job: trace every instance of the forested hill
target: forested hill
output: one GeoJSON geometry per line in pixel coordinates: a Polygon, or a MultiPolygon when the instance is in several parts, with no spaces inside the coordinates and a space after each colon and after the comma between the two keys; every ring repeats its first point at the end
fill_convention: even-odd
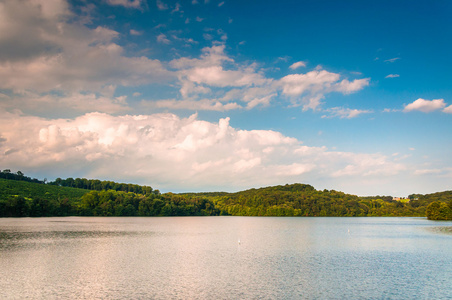
{"type": "Polygon", "coordinates": [[[153,191],[152,187],[134,184],[126,183],[121,183],[110,181],[102,181],[97,179],[75,178],[68,178],[64,179],[58,178],[53,181],[48,182],[47,179],[40,180],[26,176],[23,172],[19,171],[14,173],[9,169],[5,169],[0,172],[0,179],[6,179],[18,181],[23,181],[57,186],[100,191],[103,190],[111,190],[127,192],[133,192],[138,194],[142,194],[159,193],[159,191],[153,191]]]}
{"type": "Polygon", "coordinates": [[[130,184],[124,184],[107,181],[79,179],[60,179],[48,183],[30,178],[18,172],[13,177],[8,169],[4,178],[0,179],[0,217],[25,217],[82,215],[87,216],[194,216],[217,215],[250,216],[416,216],[423,217],[427,215],[430,219],[452,219],[452,191],[423,195],[410,194],[410,199],[395,201],[389,196],[361,197],[333,190],[316,190],[313,186],[305,184],[291,184],[247,190],[235,193],[217,192],[175,194],[171,193],[162,194],[148,186],[141,186],[130,184]]]}
{"type": "Polygon", "coordinates": [[[70,216],[196,216],[219,215],[220,211],[208,199],[196,196],[184,197],[170,193],[162,195],[156,189],[151,193],[142,194],[130,192],[111,190],[90,190],[17,180],[0,179],[0,217],[15,217],[70,216]]]}
{"type": "Polygon", "coordinates": [[[225,193],[217,195],[206,195],[215,205],[220,210],[230,215],[245,216],[417,216],[424,217],[426,208],[433,200],[425,199],[406,201],[394,201],[390,196],[361,197],[333,190],[316,190],[313,186],[304,184],[292,184],[290,185],[285,185],[253,189],[235,193],[225,193]]]}

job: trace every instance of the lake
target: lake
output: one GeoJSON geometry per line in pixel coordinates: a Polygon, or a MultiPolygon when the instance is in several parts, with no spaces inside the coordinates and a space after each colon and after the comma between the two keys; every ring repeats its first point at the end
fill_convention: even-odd
{"type": "Polygon", "coordinates": [[[452,222],[435,222],[420,218],[298,218],[258,217],[126,217],[120,218],[72,217],[56,218],[44,218],[0,219],[0,299],[261,299],[452,299],[452,222]]]}

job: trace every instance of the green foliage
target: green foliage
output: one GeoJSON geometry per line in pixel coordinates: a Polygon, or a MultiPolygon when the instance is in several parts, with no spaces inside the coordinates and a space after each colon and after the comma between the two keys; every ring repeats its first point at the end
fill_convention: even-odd
{"type": "Polygon", "coordinates": [[[13,180],[0,179],[0,217],[23,217],[28,216],[32,217],[51,216],[64,216],[76,214],[76,205],[82,196],[88,192],[86,190],[53,186],[33,182],[13,180]]]}
{"type": "Polygon", "coordinates": [[[221,210],[221,214],[226,214],[240,216],[359,216],[416,216],[421,217],[425,216],[425,212],[426,206],[432,201],[428,199],[405,201],[393,201],[391,196],[360,197],[333,190],[325,190],[321,191],[315,190],[312,186],[303,184],[291,184],[293,185],[276,186],[257,189],[252,189],[236,193],[226,193],[207,195],[215,204],[216,207],[221,210]]]}
{"type": "Polygon", "coordinates": [[[436,201],[431,203],[427,206],[426,213],[427,218],[431,220],[452,220],[452,200],[447,204],[444,202],[436,201]]]}
{"type": "Polygon", "coordinates": [[[9,169],[4,169],[4,170],[0,172],[0,179],[5,179],[21,181],[32,182],[36,183],[40,183],[42,184],[46,182],[42,181],[41,181],[35,178],[31,178],[27,176],[25,176],[23,172],[19,171],[18,171],[15,173],[11,172],[11,170],[9,169]]]}
{"type": "MultiPolygon", "coordinates": [[[[207,216],[222,215],[245,216],[404,216],[427,216],[431,220],[452,219],[452,191],[423,195],[410,195],[410,201],[393,201],[391,196],[360,197],[333,190],[318,191],[308,184],[291,184],[255,189],[234,193],[216,192],[210,193],[162,194],[150,187],[116,183],[107,181],[68,178],[64,180],[64,185],[84,187],[83,188],[63,187],[62,179],[58,179],[51,184],[35,183],[16,179],[0,179],[0,217],[27,217],[80,215],[85,216],[207,216]],[[94,190],[89,191],[87,187],[94,190]]],[[[26,177],[19,171],[15,176],[26,177]]],[[[12,174],[3,170],[3,174],[12,174]]]]}
{"type": "Polygon", "coordinates": [[[64,179],[58,178],[54,181],[47,184],[59,186],[68,187],[100,191],[103,190],[111,190],[118,191],[131,192],[139,194],[151,194],[149,193],[159,194],[159,190],[154,190],[149,186],[143,186],[134,184],[120,183],[115,182],[111,181],[101,181],[96,179],[76,178],[70,178],[64,179]]]}
{"type": "Polygon", "coordinates": [[[81,189],[13,180],[0,179],[0,217],[29,217],[78,215],[87,216],[200,216],[219,215],[220,212],[211,201],[203,197],[192,195],[181,196],[183,195],[153,193],[141,194],[130,192],[110,190],[92,191],[81,189]]]}
{"type": "Polygon", "coordinates": [[[92,191],[82,196],[79,205],[79,211],[81,215],[110,216],[202,216],[219,215],[220,211],[216,209],[214,203],[204,198],[193,196],[183,196],[170,193],[162,195],[158,195],[152,194],[144,195],[128,192],[109,190],[107,191],[92,191]]]}

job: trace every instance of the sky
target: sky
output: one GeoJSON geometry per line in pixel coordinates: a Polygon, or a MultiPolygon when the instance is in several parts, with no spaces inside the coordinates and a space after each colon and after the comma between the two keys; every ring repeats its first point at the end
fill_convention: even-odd
{"type": "Polygon", "coordinates": [[[296,183],[312,184],[318,190],[332,189],[358,195],[381,195],[404,196],[450,190],[452,181],[452,40],[452,1],[337,1],[315,0],[286,1],[188,0],[0,0],[0,167],[41,179],[79,177],[149,185],[163,192],[234,191],[267,186],[296,183]]]}

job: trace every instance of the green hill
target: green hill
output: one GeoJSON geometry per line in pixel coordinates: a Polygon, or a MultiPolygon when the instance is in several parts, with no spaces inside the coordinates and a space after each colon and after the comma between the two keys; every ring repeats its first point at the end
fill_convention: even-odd
{"type": "MultiPolygon", "coordinates": [[[[426,207],[437,198],[426,195],[417,200],[405,201],[394,201],[390,196],[361,197],[333,190],[316,190],[313,186],[304,184],[289,184],[277,186],[246,190],[234,193],[201,193],[213,202],[217,208],[224,214],[240,216],[409,216],[424,217],[426,213],[426,207]]],[[[442,192],[443,200],[452,199],[452,192],[442,192]]]]}
{"type": "Polygon", "coordinates": [[[75,206],[80,200],[82,196],[89,192],[88,190],[63,187],[31,182],[4,179],[0,179],[0,216],[8,217],[33,216],[60,216],[73,215],[75,206]]]}
{"type": "Polygon", "coordinates": [[[176,194],[172,193],[161,194],[149,187],[95,180],[71,179],[60,180],[61,182],[75,184],[79,182],[84,189],[60,186],[57,182],[50,183],[23,181],[24,175],[14,179],[0,179],[0,217],[25,217],[82,215],[89,216],[185,216],[208,215],[259,216],[412,216],[423,217],[427,215],[430,219],[446,219],[452,217],[452,191],[448,191],[424,195],[410,195],[411,200],[395,201],[389,196],[361,197],[333,190],[316,190],[313,186],[305,184],[291,184],[245,190],[237,193],[217,192],[176,194]]]}
{"type": "MultiPolygon", "coordinates": [[[[52,184],[36,183],[13,179],[0,179],[0,217],[30,217],[53,216],[71,216],[75,215],[90,216],[189,216],[216,215],[220,214],[213,203],[204,197],[194,196],[181,196],[170,193],[161,195],[158,190],[149,191],[150,187],[145,186],[141,189],[137,189],[135,185],[131,185],[133,189],[140,191],[140,193],[121,191],[111,189],[91,190],[69,187],[64,187],[52,184]],[[146,194],[141,193],[146,190],[146,194]]],[[[121,184],[112,184],[121,188],[121,184]]]]}
{"type": "Polygon", "coordinates": [[[0,179],[0,201],[5,200],[11,196],[20,196],[26,198],[31,198],[38,197],[49,200],[62,199],[66,198],[71,201],[75,201],[80,199],[80,197],[90,191],[84,189],[63,187],[54,185],[42,184],[30,182],[2,179],[0,179]]]}

